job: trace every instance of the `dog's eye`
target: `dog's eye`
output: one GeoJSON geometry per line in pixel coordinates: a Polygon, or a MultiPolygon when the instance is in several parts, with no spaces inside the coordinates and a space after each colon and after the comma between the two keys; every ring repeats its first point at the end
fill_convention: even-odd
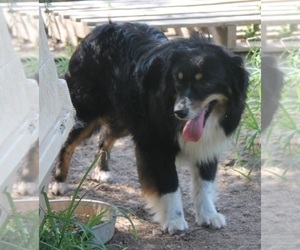
{"type": "Polygon", "coordinates": [[[183,73],[181,72],[180,71],[177,75],[178,79],[181,80],[183,79],[183,73]]]}
{"type": "Polygon", "coordinates": [[[202,73],[199,73],[195,74],[195,80],[199,81],[200,80],[201,80],[203,76],[202,73]]]}

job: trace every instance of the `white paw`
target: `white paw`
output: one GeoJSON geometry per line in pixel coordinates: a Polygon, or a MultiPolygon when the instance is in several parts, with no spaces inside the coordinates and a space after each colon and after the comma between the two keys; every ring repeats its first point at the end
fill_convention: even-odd
{"type": "Polygon", "coordinates": [[[169,234],[172,234],[170,235],[177,233],[179,231],[183,231],[187,229],[188,229],[188,225],[184,218],[178,218],[170,221],[168,221],[162,226],[162,230],[164,231],[168,230],[169,234]]]}
{"type": "Polygon", "coordinates": [[[51,192],[55,195],[63,195],[68,189],[67,184],[64,182],[57,182],[56,181],[52,182],[49,186],[49,190],[51,190],[51,192]]]}
{"type": "Polygon", "coordinates": [[[15,186],[16,191],[21,195],[25,195],[27,194],[32,195],[36,193],[37,193],[38,189],[38,186],[36,182],[28,182],[20,181],[22,182],[18,182],[15,186]]]}
{"type": "Polygon", "coordinates": [[[185,230],[189,227],[185,220],[183,208],[181,198],[181,193],[178,187],[177,191],[160,196],[154,195],[146,197],[147,201],[147,205],[146,208],[150,209],[150,213],[154,215],[153,220],[160,223],[161,227],[163,231],[167,231],[171,234],[175,234],[176,232],[185,230]]]}
{"type": "Polygon", "coordinates": [[[109,171],[100,171],[97,169],[95,169],[91,174],[91,179],[92,179],[98,182],[103,183],[109,183],[113,182],[113,179],[109,171]]]}
{"type": "Polygon", "coordinates": [[[203,226],[210,226],[214,228],[219,229],[225,226],[226,226],[226,220],[224,215],[216,212],[217,213],[202,215],[200,215],[196,222],[198,225],[203,226]]]}

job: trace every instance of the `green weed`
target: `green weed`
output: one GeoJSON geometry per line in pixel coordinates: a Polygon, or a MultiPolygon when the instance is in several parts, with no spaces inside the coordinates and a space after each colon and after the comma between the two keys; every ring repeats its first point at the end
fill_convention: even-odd
{"type": "MultiPolygon", "coordinates": [[[[95,237],[91,229],[94,225],[99,224],[104,218],[106,211],[105,211],[83,223],[79,221],[74,212],[80,201],[84,196],[79,199],[77,199],[81,186],[86,179],[89,173],[96,163],[100,156],[100,154],[94,161],[88,169],[81,180],[73,195],[69,206],[66,210],[58,212],[52,211],[48,197],[46,193],[42,191],[46,204],[45,216],[40,226],[40,249],[44,250],[53,249],[106,249],[105,245],[94,241],[95,237]]],[[[118,211],[118,215],[124,217],[129,220],[133,230],[134,236],[137,237],[137,232],[133,223],[123,208],[118,211]]]]}
{"type": "Polygon", "coordinates": [[[57,73],[59,77],[63,77],[68,71],[69,59],[65,57],[58,57],[54,59],[55,61],[55,62],[57,73]]]}
{"type": "Polygon", "coordinates": [[[259,143],[261,134],[261,66],[261,50],[254,50],[249,52],[245,59],[246,61],[246,67],[249,72],[250,76],[249,83],[249,88],[247,96],[247,101],[242,119],[235,135],[236,150],[235,151],[237,161],[236,165],[246,167],[249,169],[248,173],[242,173],[240,170],[236,169],[235,170],[240,173],[244,176],[249,179],[252,172],[255,168],[260,168],[260,164],[261,148],[259,143]]]}
{"type": "Polygon", "coordinates": [[[270,165],[282,168],[282,176],[292,169],[299,169],[300,163],[299,155],[300,153],[299,141],[300,137],[300,121],[299,117],[300,107],[300,76],[299,72],[300,64],[300,49],[294,50],[287,50],[279,57],[279,66],[284,75],[284,87],[281,94],[281,98],[278,110],[273,120],[269,129],[268,129],[266,137],[264,141],[264,148],[266,152],[266,161],[270,165]]]}
{"type": "Polygon", "coordinates": [[[7,198],[9,203],[10,209],[8,216],[4,222],[0,227],[0,250],[25,249],[23,250],[32,249],[39,249],[38,236],[38,223],[39,225],[38,209],[32,211],[22,212],[18,210],[12,198],[10,193],[5,190],[4,192],[7,198]]]}
{"type": "Polygon", "coordinates": [[[31,77],[37,74],[38,74],[39,60],[37,57],[26,57],[22,58],[21,57],[21,61],[26,77],[31,77]]]}
{"type": "MultiPolygon", "coordinates": [[[[47,211],[43,211],[45,214],[44,218],[40,226],[39,232],[40,234],[40,249],[88,249],[93,249],[95,246],[99,249],[106,249],[104,245],[95,244],[92,239],[96,238],[88,225],[92,225],[94,223],[90,222],[86,224],[81,222],[74,216],[74,212],[79,203],[82,198],[76,201],[78,194],[83,183],[91,170],[96,163],[98,158],[96,158],[84,175],[75,191],[70,203],[69,207],[65,210],[60,212],[56,212],[52,211],[48,197],[46,193],[42,191],[46,204],[47,211]]],[[[94,219],[99,222],[103,219],[103,215],[102,213],[94,219]]]]}

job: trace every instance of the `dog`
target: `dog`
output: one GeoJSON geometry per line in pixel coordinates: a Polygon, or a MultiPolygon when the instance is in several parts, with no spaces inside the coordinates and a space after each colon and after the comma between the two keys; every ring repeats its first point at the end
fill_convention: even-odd
{"type": "Polygon", "coordinates": [[[284,74],[280,70],[278,66],[275,58],[267,54],[263,54],[261,58],[261,83],[262,87],[261,88],[261,132],[265,132],[270,125],[277,110],[278,110],[280,98],[281,98],[281,94],[284,84],[284,74]]]}
{"type": "Polygon", "coordinates": [[[59,155],[54,177],[52,192],[56,194],[64,193],[66,186],[66,181],[71,157],[76,146],[84,139],[89,137],[96,131],[100,131],[99,152],[102,152],[97,166],[91,177],[100,182],[108,182],[112,179],[109,170],[109,152],[118,138],[131,135],[134,142],[137,167],[140,184],[149,209],[155,221],[160,223],[162,229],[172,234],[188,229],[188,225],[185,219],[176,167],[186,161],[190,166],[192,177],[192,196],[195,207],[197,224],[221,228],[226,225],[225,217],[217,211],[214,202],[214,184],[219,156],[239,123],[245,106],[248,84],[248,74],[244,67],[242,58],[200,36],[195,36],[188,39],[181,38],[170,40],[160,31],[145,24],[133,23],[110,23],[95,28],[81,43],[70,59],[69,70],[66,77],[72,101],[77,113],[77,121],[59,155]]]}

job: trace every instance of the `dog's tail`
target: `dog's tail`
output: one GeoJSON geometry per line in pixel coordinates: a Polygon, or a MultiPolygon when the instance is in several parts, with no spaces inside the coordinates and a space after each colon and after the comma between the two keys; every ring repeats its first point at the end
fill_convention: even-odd
{"type": "Polygon", "coordinates": [[[111,24],[112,24],[112,22],[110,14],[108,14],[108,23],[111,24]]]}
{"type": "Polygon", "coordinates": [[[68,81],[70,78],[71,77],[70,72],[68,72],[63,75],[58,78],[60,78],[66,80],[68,83],[68,81]]]}

